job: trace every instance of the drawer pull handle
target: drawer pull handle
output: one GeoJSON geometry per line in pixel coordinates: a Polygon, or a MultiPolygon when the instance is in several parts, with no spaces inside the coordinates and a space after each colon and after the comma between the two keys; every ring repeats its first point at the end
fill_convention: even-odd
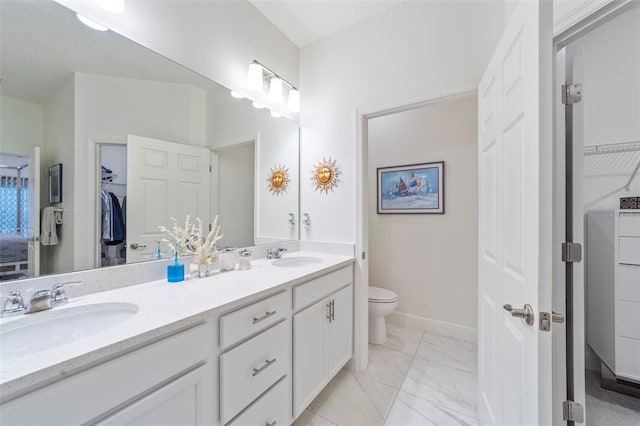
{"type": "Polygon", "coordinates": [[[254,376],[254,377],[265,370],[267,368],[272,365],[276,362],[276,358],[271,359],[273,360],[266,360],[264,365],[262,367],[258,368],[253,368],[253,372],[252,376],[254,376]]]}
{"type": "Polygon", "coordinates": [[[267,422],[266,425],[267,426],[275,426],[277,423],[277,421],[275,420],[271,422],[267,422]]]}
{"type": "Polygon", "coordinates": [[[276,312],[278,311],[274,310],[270,312],[268,311],[263,315],[259,317],[254,317],[253,320],[253,324],[255,324],[276,314],[276,312]]]}

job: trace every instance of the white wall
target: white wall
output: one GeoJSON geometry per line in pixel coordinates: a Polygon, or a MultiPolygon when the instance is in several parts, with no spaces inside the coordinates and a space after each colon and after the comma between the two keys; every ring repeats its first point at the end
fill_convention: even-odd
{"type": "Polygon", "coordinates": [[[223,150],[218,152],[217,169],[217,201],[219,220],[219,224],[225,237],[220,241],[220,248],[227,244],[237,248],[253,246],[254,236],[254,183],[255,143],[248,143],[223,150]]]}
{"type": "Polygon", "coordinates": [[[95,195],[95,170],[93,160],[94,153],[92,143],[96,141],[126,141],[127,135],[131,134],[199,146],[204,146],[206,139],[206,92],[190,85],[75,73],[75,153],[76,161],[74,165],[76,175],[84,178],[75,180],[74,191],[77,197],[76,209],[86,213],[77,216],[74,224],[77,229],[75,243],[79,249],[75,253],[75,266],[76,270],[94,267],[95,257],[92,248],[95,241],[95,200],[91,195],[95,195]]]}
{"type": "MultiPolygon", "coordinates": [[[[602,145],[624,142],[640,141],[640,64],[640,7],[635,7],[592,31],[571,44],[568,48],[569,57],[574,56],[575,66],[581,75],[577,81],[583,84],[583,101],[578,107],[582,109],[582,132],[585,146],[602,145]]],[[[619,198],[626,196],[640,196],[640,174],[636,176],[629,191],[617,191],[627,183],[634,168],[640,161],[640,151],[615,154],[584,156],[585,164],[584,196],[586,210],[599,209],[610,209],[619,207],[619,198]]]]}
{"type": "Polygon", "coordinates": [[[44,139],[44,109],[42,105],[3,95],[0,98],[0,152],[27,155],[32,154],[34,146],[42,146],[44,139]]]}
{"type": "MultiPolygon", "coordinates": [[[[298,239],[299,181],[299,129],[297,123],[285,118],[272,118],[267,110],[253,108],[248,100],[231,98],[226,91],[210,90],[207,94],[207,145],[215,151],[219,152],[240,143],[257,140],[256,147],[255,178],[255,233],[254,243],[258,244],[289,239],[298,239]],[[271,169],[277,166],[283,166],[289,169],[289,176],[291,180],[286,193],[275,196],[269,192],[266,180],[271,169]],[[288,223],[288,212],[296,214],[296,225],[292,229],[288,223]]],[[[224,207],[219,199],[216,209],[221,212],[224,207]]]]}
{"type": "Polygon", "coordinates": [[[300,75],[302,99],[301,112],[301,199],[302,211],[310,212],[312,219],[312,229],[302,238],[341,242],[354,242],[356,233],[356,146],[356,113],[357,109],[382,110],[390,105],[409,104],[437,93],[464,87],[476,86],[502,32],[505,12],[503,2],[443,2],[407,2],[303,48],[300,55],[300,75]],[[337,164],[343,171],[338,189],[328,194],[316,192],[304,173],[323,157],[337,159],[337,164]]]}
{"type": "Polygon", "coordinates": [[[370,285],[391,289],[398,294],[398,312],[472,328],[477,328],[477,137],[477,96],[444,100],[415,109],[371,119],[368,123],[368,161],[369,266],[370,285]],[[376,168],[444,160],[445,214],[423,215],[376,214],[376,168]]]}
{"type": "Polygon", "coordinates": [[[75,83],[72,75],[46,102],[44,108],[44,119],[45,139],[44,148],[41,153],[41,207],[48,206],[48,166],[62,162],[63,166],[63,188],[62,192],[63,200],[58,206],[64,208],[63,219],[63,224],[57,227],[59,244],[54,246],[41,246],[41,274],[68,272],[74,270],[74,255],[77,247],[74,243],[75,230],[74,223],[76,216],[82,216],[85,212],[76,210],[74,185],[77,180],[74,168],[74,109],[75,105],[74,98],[75,83]]]}
{"type": "Polygon", "coordinates": [[[102,10],[93,2],[74,0],[55,0],[111,28],[117,32],[229,88],[244,88],[249,64],[256,58],[294,84],[298,83],[298,48],[253,6],[247,0],[174,0],[152,1],[127,1],[125,14],[115,15],[102,10]]]}

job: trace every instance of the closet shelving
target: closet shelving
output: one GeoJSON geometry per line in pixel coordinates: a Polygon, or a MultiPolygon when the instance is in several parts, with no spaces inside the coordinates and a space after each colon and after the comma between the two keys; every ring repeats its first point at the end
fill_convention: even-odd
{"type": "MultiPolygon", "coordinates": [[[[584,156],[590,156],[606,154],[614,154],[625,153],[640,152],[640,141],[632,141],[630,142],[625,142],[617,143],[586,146],[584,148],[584,156]]],[[[640,170],[640,159],[637,159],[630,176],[626,184],[622,189],[629,189],[632,182],[640,170]]]]}

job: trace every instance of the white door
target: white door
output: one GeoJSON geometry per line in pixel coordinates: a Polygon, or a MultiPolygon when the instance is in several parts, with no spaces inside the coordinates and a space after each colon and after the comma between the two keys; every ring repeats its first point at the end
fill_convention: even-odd
{"type": "Polygon", "coordinates": [[[168,425],[183,426],[212,424],[213,420],[208,412],[211,404],[206,398],[210,393],[210,376],[207,371],[210,366],[204,365],[182,376],[114,414],[98,424],[102,426],[113,425],[168,425]]]}
{"type": "Polygon", "coordinates": [[[329,299],[325,299],[294,315],[293,320],[293,414],[296,418],[325,386],[327,374],[326,369],[326,355],[327,335],[326,322],[330,312],[329,299]]]}
{"type": "MultiPolygon", "coordinates": [[[[127,190],[126,213],[127,245],[127,263],[153,259],[156,247],[156,242],[166,237],[158,230],[160,225],[171,227],[170,217],[176,218],[181,227],[186,217],[190,215],[190,222],[194,224],[197,217],[201,218],[205,224],[203,232],[208,232],[209,214],[209,149],[137,136],[129,135],[127,141],[127,190]]],[[[164,243],[161,250],[171,254],[164,243]]]]}
{"type": "Polygon", "coordinates": [[[332,303],[328,327],[327,356],[328,365],[327,370],[330,378],[334,376],[345,364],[351,358],[353,343],[352,337],[353,323],[353,288],[351,285],[329,296],[332,303]]]}
{"type": "Polygon", "coordinates": [[[40,147],[34,147],[34,150],[29,157],[28,167],[26,168],[29,181],[29,222],[27,239],[28,243],[28,277],[40,276],[40,181],[40,147]]]}
{"type": "Polygon", "coordinates": [[[552,131],[551,126],[552,28],[551,1],[521,1],[516,6],[479,85],[479,293],[479,415],[481,423],[487,425],[551,424],[551,335],[538,329],[540,311],[551,312],[551,219],[552,131]],[[504,305],[512,305],[514,309],[523,309],[526,303],[532,307],[534,318],[530,326],[523,318],[513,317],[504,305]]]}

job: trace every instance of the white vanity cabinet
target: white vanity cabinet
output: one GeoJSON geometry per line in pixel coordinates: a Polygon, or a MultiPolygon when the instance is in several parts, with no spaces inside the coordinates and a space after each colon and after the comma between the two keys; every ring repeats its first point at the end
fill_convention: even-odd
{"type": "Polygon", "coordinates": [[[294,418],[299,416],[309,404],[352,356],[353,312],[353,267],[347,267],[294,288],[294,310],[298,310],[293,316],[293,410],[294,418]]]}
{"type": "Polygon", "coordinates": [[[290,417],[290,399],[289,395],[291,370],[291,292],[285,291],[220,317],[221,354],[220,359],[220,421],[224,426],[230,422],[240,425],[254,424],[259,425],[272,424],[275,419],[277,424],[287,424],[290,417]]]}
{"type": "Polygon", "coordinates": [[[210,424],[215,422],[215,371],[212,360],[215,337],[211,331],[216,329],[205,323],[130,352],[0,405],[0,424],[7,425],[126,424],[158,424],[157,420],[162,419],[162,424],[189,425],[210,424]]]}
{"type": "Polygon", "coordinates": [[[640,210],[590,211],[587,218],[587,316],[587,333],[588,343],[607,366],[617,377],[640,383],[640,295],[640,210]]]}

